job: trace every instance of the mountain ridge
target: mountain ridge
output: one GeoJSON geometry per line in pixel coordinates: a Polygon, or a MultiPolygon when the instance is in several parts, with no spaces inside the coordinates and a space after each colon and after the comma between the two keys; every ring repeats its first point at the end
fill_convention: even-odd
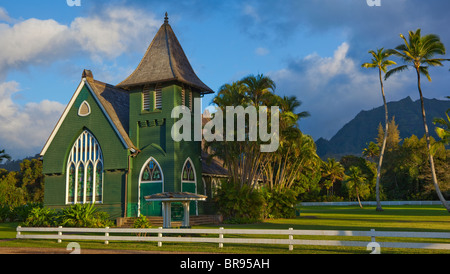
{"type": "MultiPolygon", "coordinates": [[[[352,155],[361,156],[363,149],[372,141],[374,141],[378,134],[378,126],[381,122],[384,128],[385,120],[384,104],[371,110],[362,110],[351,120],[347,123],[329,140],[320,137],[316,142],[317,150],[317,154],[323,159],[330,157],[336,158],[338,160],[345,155],[352,155]]],[[[388,102],[388,107],[389,121],[394,117],[399,130],[401,139],[408,138],[414,134],[420,138],[425,134],[421,111],[420,100],[413,101],[410,96],[397,101],[388,102]]],[[[433,119],[437,117],[443,117],[446,110],[450,108],[450,101],[446,100],[430,99],[424,98],[424,103],[430,135],[436,139],[437,137],[434,128],[433,119]]]]}

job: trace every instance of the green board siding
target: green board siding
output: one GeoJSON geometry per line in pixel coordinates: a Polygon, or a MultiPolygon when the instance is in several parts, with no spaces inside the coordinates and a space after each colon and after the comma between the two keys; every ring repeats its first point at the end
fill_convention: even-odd
{"type": "Polygon", "coordinates": [[[122,216],[123,193],[125,182],[125,173],[127,168],[128,150],[124,147],[112,125],[110,123],[88,88],[84,86],[72,105],[47,150],[43,158],[44,167],[42,172],[46,175],[45,182],[45,194],[44,203],[46,206],[57,207],[66,206],[65,202],[66,190],[66,173],[68,157],[71,149],[75,141],[84,130],[89,130],[99,143],[103,156],[104,173],[103,188],[103,203],[98,205],[99,208],[103,208],[112,216],[122,216]],[[88,103],[91,111],[88,116],[78,116],[78,109],[84,100],[88,103]]]}
{"type": "MultiPolygon", "coordinates": [[[[97,205],[100,209],[109,213],[111,217],[120,217],[125,215],[129,217],[137,216],[140,208],[142,214],[149,216],[161,216],[161,202],[147,203],[143,196],[163,192],[195,192],[202,187],[201,175],[201,142],[174,142],[171,137],[171,129],[177,119],[171,118],[172,109],[176,106],[181,105],[181,87],[171,82],[161,87],[161,109],[154,109],[154,87],[150,87],[150,106],[149,110],[143,110],[142,86],[130,91],[129,102],[129,124],[128,133],[132,142],[139,150],[137,154],[130,157],[130,153],[123,143],[99,105],[87,87],[83,87],[51,142],[43,158],[46,177],[45,186],[45,204],[55,208],[65,207],[67,159],[74,142],[84,130],[88,130],[96,139],[102,149],[104,170],[103,193],[103,202],[97,205]],[[143,167],[152,156],[159,163],[163,176],[163,184],[149,183],[140,184],[140,178],[143,167]],[[181,184],[181,176],[184,163],[190,157],[196,174],[196,183],[181,184]],[[90,106],[90,114],[86,116],[78,116],[78,109],[85,100],[90,106]],[[124,213],[126,203],[126,215],[124,213]]],[[[197,210],[197,205],[194,201],[190,206],[190,214],[195,214],[197,210]]],[[[199,93],[193,91],[194,97],[198,97],[199,93]]]]}
{"type": "MultiPolygon", "coordinates": [[[[141,213],[150,216],[154,215],[161,216],[161,202],[153,202],[152,209],[147,206],[144,208],[144,203],[143,196],[160,192],[182,192],[181,179],[181,174],[184,163],[188,157],[191,158],[197,174],[201,174],[201,163],[199,158],[201,146],[201,142],[176,142],[172,140],[171,133],[172,127],[176,120],[171,118],[172,109],[176,106],[181,104],[181,86],[171,84],[162,87],[162,105],[161,109],[157,109],[143,110],[143,103],[142,88],[131,91],[130,96],[130,137],[133,142],[140,150],[139,154],[133,158],[133,170],[130,176],[130,190],[128,196],[128,210],[127,214],[130,216],[136,216],[139,206],[138,201],[140,196],[141,213]],[[163,175],[164,181],[161,190],[151,189],[146,188],[150,186],[143,186],[139,187],[139,180],[142,168],[152,156],[160,165],[163,175]]],[[[191,214],[196,214],[196,206],[191,204],[191,214]]],[[[195,192],[195,185],[192,183],[193,187],[188,187],[190,192],[195,192]]],[[[153,96],[150,96],[150,106],[153,106],[153,96]]],[[[201,184],[201,178],[197,177],[197,184],[201,184]]],[[[150,94],[154,91],[154,87],[149,87],[150,94]]],[[[199,94],[194,93],[196,97],[199,94]]]]}
{"type": "Polygon", "coordinates": [[[119,169],[127,167],[127,150],[120,140],[117,134],[101,109],[86,86],[81,91],[74,104],[68,113],[51,143],[44,157],[44,174],[55,173],[65,173],[67,159],[74,142],[85,129],[89,130],[95,137],[101,146],[104,158],[104,169],[119,169]],[[85,99],[91,107],[91,114],[84,117],[78,116],[78,108],[85,99]],[[79,99],[80,97],[84,100],[79,99]]]}

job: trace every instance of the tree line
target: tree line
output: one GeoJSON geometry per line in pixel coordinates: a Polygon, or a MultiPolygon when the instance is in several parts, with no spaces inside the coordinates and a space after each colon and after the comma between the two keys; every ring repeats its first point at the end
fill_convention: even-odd
{"type": "MultiPolygon", "coordinates": [[[[206,142],[206,148],[210,156],[222,159],[228,171],[229,180],[222,183],[214,198],[218,205],[219,211],[228,222],[252,222],[267,218],[289,218],[295,216],[296,205],[301,201],[332,201],[372,199],[377,200],[377,210],[382,210],[380,201],[385,199],[402,200],[418,200],[438,198],[447,210],[450,210],[446,201],[450,194],[450,176],[448,172],[450,153],[445,146],[450,144],[450,109],[445,114],[445,118],[435,118],[436,131],[441,140],[435,140],[429,136],[426,120],[421,83],[421,74],[431,81],[428,66],[442,66],[442,62],[450,59],[432,58],[436,55],[445,55],[445,48],[438,36],[433,34],[422,36],[420,29],[409,32],[408,38],[401,35],[403,43],[394,49],[370,51],[372,62],[363,64],[362,68],[377,68],[385,110],[384,128],[380,122],[378,134],[362,153],[364,157],[348,155],[339,160],[331,159],[324,161],[317,156],[314,139],[300,130],[299,121],[309,116],[308,112],[299,110],[302,104],[295,96],[279,96],[276,91],[276,83],[265,75],[250,75],[239,80],[222,86],[213,100],[214,104],[223,111],[229,106],[255,107],[257,111],[261,107],[279,106],[279,148],[274,152],[264,153],[260,151],[260,145],[268,143],[261,140],[256,141],[243,140],[206,142]],[[425,131],[424,137],[414,136],[400,140],[398,129],[394,119],[389,120],[386,98],[383,82],[396,73],[406,70],[410,66],[416,71],[425,131]],[[398,56],[405,64],[389,70],[388,67],[397,65],[395,61],[389,60],[390,56],[398,56]]],[[[0,170],[0,204],[15,205],[43,201],[43,189],[42,162],[35,159],[23,161],[19,172],[0,170]]],[[[245,137],[249,135],[250,123],[260,123],[246,115],[244,126],[245,137]]],[[[237,129],[226,128],[224,135],[230,134],[237,135],[237,129]]],[[[10,158],[3,149],[0,153],[0,160],[10,158]]],[[[265,127],[270,132],[271,120],[265,127]]],[[[270,117],[270,107],[266,116],[270,117]]]]}

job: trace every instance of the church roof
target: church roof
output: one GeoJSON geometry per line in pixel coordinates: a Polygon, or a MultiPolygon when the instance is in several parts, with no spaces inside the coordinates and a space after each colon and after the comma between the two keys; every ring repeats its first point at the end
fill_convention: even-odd
{"type": "Polygon", "coordinates": [[[129,127],[129,94],[125,90],[121,89],[109,84],[96,80],[90,77],[85,78],[92,90],[96,95],[109,117],[114,124],[118,131],[121,136],[129,148],[137,149],[134,145],[129,137],[128,133],[129,127]]]}
{"type": "Polygon", "coordinates": [[[54,128],[43,148],[40,154],[42,157],[46,152],[53,140],[81,91],[86,86],[91,91],[94,98],[110,123],[125,147],[133,151],[137,151],[137,149],[132,142],[128,134],[129,126],[129,93],[125,90],[94,79],[91,70],[83,70],[82,79],[77,89],[54,128]]]}
{"type": "Polygon", "coordinates": [[[173,30],[168,22],[167,13],[166,14],[165,21],[155,36],[135,71],[116,86],[123,88],[141,85],[165,82],[170,81],[178,81],[198,89],[204,94],[213,93],[213,91],[198,78],[191,66],[173,30]]]}

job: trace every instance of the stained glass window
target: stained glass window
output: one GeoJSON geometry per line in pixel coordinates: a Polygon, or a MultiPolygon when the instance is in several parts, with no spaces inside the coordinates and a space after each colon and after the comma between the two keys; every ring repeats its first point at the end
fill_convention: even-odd
{"type": "Polygon", "coordinates": [[[192,163],[190,159],[188,159],[185,164],[183,168],[182,176],[182,180],[184,181],[188,181],[195,182],[195,175],[192,163]]]}
{"type": "Polygon", "coordinates": [[[73,203],[74,202],[75,186],[75,182],[76,178],[75,173],[75,165],[72,163],[70,166],[68,174],[68,201],[69,203],[73,203]]]}
{"type": "Polygon", "coordinates": [[[162,179],[161,170],[159,166],[155,161],[154,159],[151,159],[147,165],[142,173],[141,177],[141,181],[162,181],[162,179]]]}
{"type": "Polygon", "coordinates": [[[93,168],[93,164],[90,162],[87,168],[86,181],[86,202],[92,202],[93,194],[93,176],[94,172],[93,168]]]}
{"type": "Polygon", "coordinates": [[[103,175],[103,166],[101,162],[98,162],[96,168],[95,193],[95,200],[101,203],[102,199],[103,175]]]}
{"type": "Polygon", "coordinates": [[[68,158],[67,169],[67,183],[66,181],[67,192],[66,203],[102,203],[103,179],[103,159],[101,149],[95,137],[89,131],[85,130],[80,135],[74,143],[68,158]]]}
{"type": "Polygon", "coordinates": [[[83,203],[84,185],[84,167],[83,163],[80,163],[79,167],[78,165],[78,172],[77,191],[77,202],[79,203],[83,203]]]}

